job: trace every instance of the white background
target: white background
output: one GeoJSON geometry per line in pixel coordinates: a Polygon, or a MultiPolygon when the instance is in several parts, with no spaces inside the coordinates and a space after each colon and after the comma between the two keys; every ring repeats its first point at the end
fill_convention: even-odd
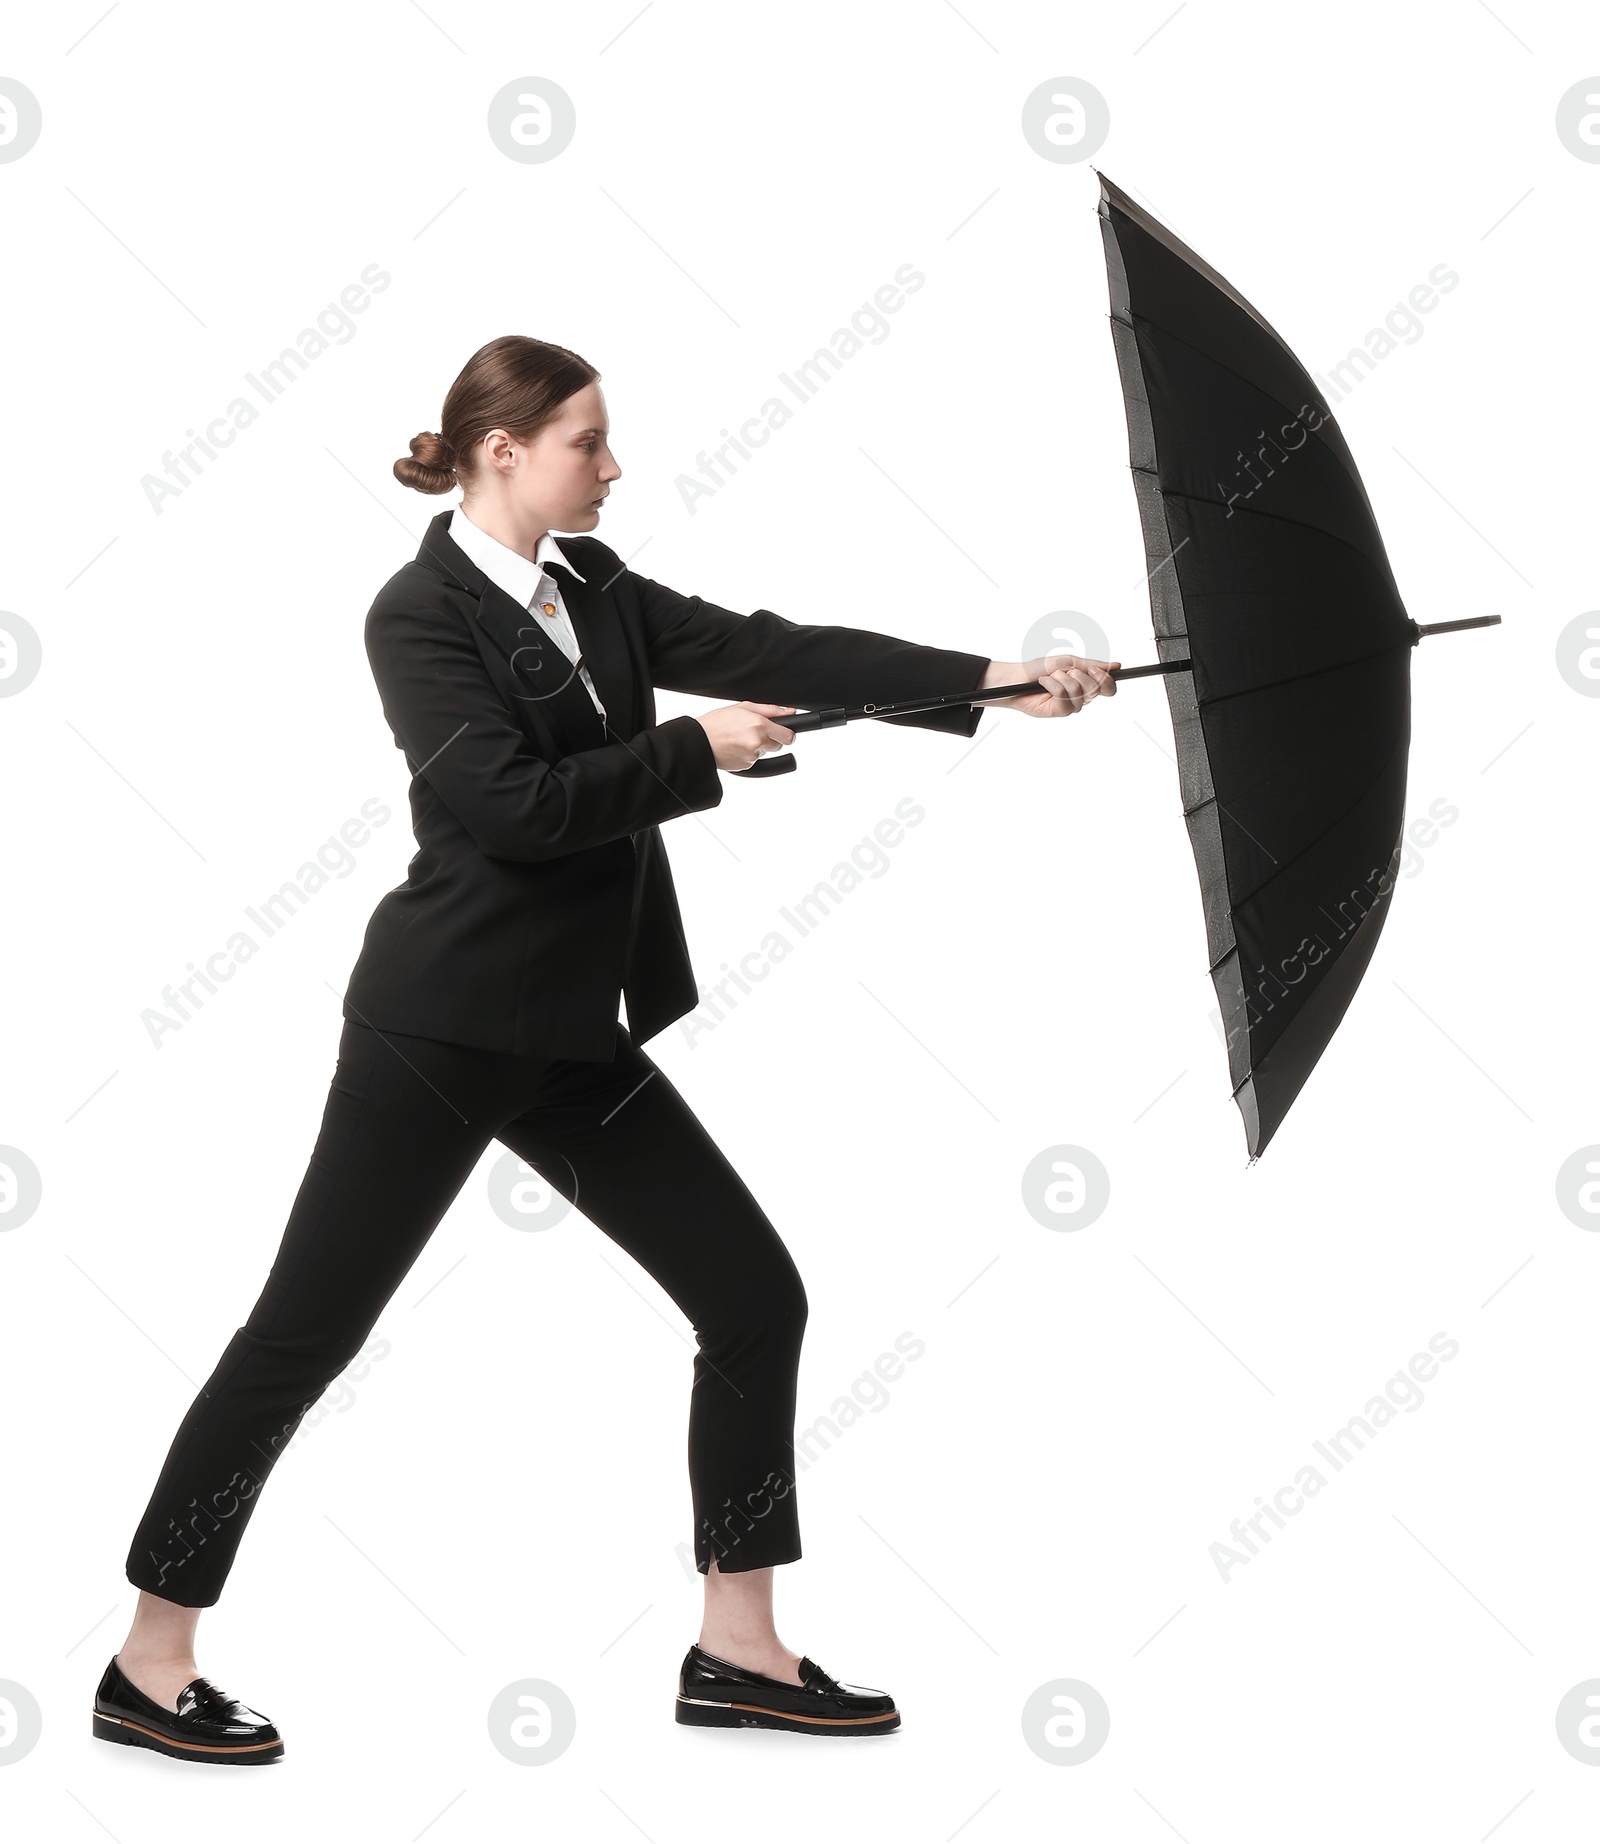
{"type": "MultiPolygon", "coordinates": [[[[1600,1785],[1556,1740],[1557,1701],[1600,1670],[1593,1539],[1596,1238],[1557,1207],[1556,1170],[1599,1134],[1592,1072],[1593,701],[1557,673],[1556,636],[1590,607],[1596,187],[1555,133],[1556,102],[1600,63],[1577,7],[870,5],[281,5],[269,11],[92,4],[13,17],[3,67],[42,103],[39,144],[0,173],[8,230],[4,605],[42,636],[39,678],[1,708],[10,880],[1,1137],[41,1170],[41,1208],[0,1240],[7,1395],[0,1672],[43,1706],[43,1739],[0,1778],[26,1838],[275,1837],[333,1814],[368,1837],[827,1835],[1345,1838],[1352,1830],[1509,1841],[1578,1835],[1600,1785]],[[1277,1140],[1250,1169],[1226,1074],[1162,688],[1139,682],[1069,723],[986,714],[975,740],[859,725],[799,742],[800,769],[665,829],[699,978],[717,978],[908,796],[927,816],[738,1010],[691,1044],[676,1025],[649,1043],[796,1253],[811,1298],[798,1419],[809,1426],[908,1331],[927,1349],[799,1479],[804,1560],[777,1573],[780,1634],[841,1678],[893,1689],[905,1726],[875,1743],[683,1730],[671,1721],[678,1662],[699,1628],[684,1447],[693,1335],[651,1279],[576,1213],[545,1234],[509,1228],[489,1206],[487,1154],[377,1327],[390,1349],[280,1464],[198,1643],[201,1667],[284,1729],[287,1759],[245,1785],[90,1739],[91,1691],[132,1615],[126,1546],[177,1423],[260,1289],[317,1132],[363,927],[410,857],[405,780],[361,645],[365,610],[438,510],[389,472],[476,347],[512,330],[569,344],[601,369],[622,474],[598,534],[636,567],[688,594],[1013,658],[1041,615],[1087,613],[1126,662],[1154,657],[1090,167],[1038,156],[1020,132],[1023,99],[1057,75],[1092,82],[1111,106],[1099,164],[1225,274],[1323,374],[1441,262],[1461,283],[1337,408],[1416,620],[1500,611],[1501,629],[1427,642],[1415,657],[1410,813],[1444,800],[1460,817],[1409,863],[1364,987],[1277,1140]],[[908,261],[927,284],[739,474],[690,516],[673,483],[908,261]],[[155,1049],[140,1017],[373,796],[394,816],[207,1007],[155,1049]],[[140,483],[373,262],[393,283],[203,475],[155,514],[140,483]],[[1375,1440],[1225,1583],[1209,1552],[1441,1331],[1460,1351],[1375,1440]],[[560,84],[578,111],[571,147],[547,165],[509,161],[485,132],[489,98],[528,74],[560,84]],[[557,1682],[578,1710],[572,1747],[518,1767],[489,1744],[490,1699],[529,1676],[557,1682]],[[1084,1228],[1041,1228],[1021,1201],[1024,1167],[1063,1142],[1105,1162],[1111,1202],[1084,1228]],[[1023,1739],[1025,1699],[1067,1677],[1105,1697],[1111,1734],[1091,1761],[1047,1763],[1023,1739]]],[[[662,718],[708,703],[663,692],[662,718]]]]}

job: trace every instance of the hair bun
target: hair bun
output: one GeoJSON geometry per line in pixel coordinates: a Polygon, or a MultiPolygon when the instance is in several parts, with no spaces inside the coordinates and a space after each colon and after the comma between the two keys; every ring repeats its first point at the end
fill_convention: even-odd
{"type": "Polygon", "coordinates": [[[439,432],[419,432],[409,443],[410,454],[393,463],[394,476],[404,484],[424,493],[437,494],[449,491],[456,483],[456,475],[454,451],[439,432]]]}

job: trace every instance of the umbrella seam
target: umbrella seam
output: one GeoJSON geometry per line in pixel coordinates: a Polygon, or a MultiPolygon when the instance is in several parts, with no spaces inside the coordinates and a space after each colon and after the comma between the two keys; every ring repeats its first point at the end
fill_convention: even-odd
{"type": "MultiPolygon", "coordinates": [[[[1292,525],[1299,529],[1314,532],[1352,551],[1376,571],[1379,567],[1366,552],[1336,532],[1283,512],[1271,511],[1242,505],[1234,509],[1249,515],[1292,525]]],[[[1159,491],[1162,497],[1218,507],[1227,505],[1227,501],[1173,487],[1161,486],[1157,477],[1159,491]]],[[[1404,606],[1390,568],[1388,573],[1396,601],[1404,606]]],[[[1135,467],[1130,463],[1130,471],[1149,474],[1153,471],[1135,467]]],[[[1384,563],[1388,562],[1385,550],[1384,563]]]]}
{"type": "MultiPolygon", "coordinates": [[[[1379,918],[1378,927],[1382,926],[1382,919],[1390,897],[1385,897],[1372,905],[1351,933],[1349,941],[1339,957],[1331,961],[1314,988],[1307,995],[1307,1001],[1333,971],[1338,959],[1349,952],[1363,932],[1375,918],[1379,918]]],[[[1298,1021],[1304,1010],[1303,1005],[1291,1018],[1285,1030],[1251,1067],[1246,1076],[1233,1089],[1234,1100],[1247,1083],[1255,1080],[1282,1043],[1285,1035],[1298,1021]]],[[[1323,1052],[1331,1041],[1330,1037],[1323,1045],[1323,1052]]],[[[1316,1060],[1320,1061],[1320,1050],[1316,1060]]]]}
{"type": "Polygon", "coordinates": [[[1365,664],[1398,651],[1408,650],[1413,643],[1407,641],[1344,661],[1334,663],[1297,675],[1246,687],[1231,692],[1203,697],[1197,691],[1196,698],[1197,705],[1204,709],[1263,691],[1288,685],[1304,683],[1326,674],[1365,664]]]}
{"type": "MultiPolygon", "coordinates": [[[[1308,428],[1308,434],[1317,437],[1320,445],[1339,466],[1341,471],[1355,488],[1366,511],[1369,522],[1383,552],[1385,565],[1388,565],[1387,552],[1365,484],[1356,466],[1353,454],[1349,452],[1348,442],[1344,442],[1342,427],[1322,396],[1314,392],[1316,403],[1329,423],[1339,432],[1349,463],[1347,467],[1337,450],[1321,436],[1320,430],[1308,428]]],[[[1261,395],[1271,400],[1270,393],[1266,391],[1256,382],[1235,368],[1160,323],[1143,316],[1133,316],[1130,308],[1129,316],[1124,323],[1134,335],[1137,349],[1138,321],[1194,354],[1261,395]]],[[[1145,405],[1151,424],[1153,443],[1154,429],[1154,417],[1150,412],[1148,382],[1142,354],[1140,354],[1140,381],[1145,387],[1145,405]]],[[[1305,369],[1300,360],[1282,339],[1274,333],[1282,351],[1293,363],[1305,369]]],[[[1185,495],[1202,503],[1222,504],[1226,502],[1205,500],[1193,495],[1185,495]]],[[[1320,530],[1320,527],[1307,526],[1306,529],[1320,530]]],[[[1280,403],[1278,407],[1283,410],[1289,407],[1280,403]]],[[[1338,540],[1347,544],[1349,540],[1338,540]]],[[[1392,566],[1389,573],[1392,579],[1392,566]]],[[[1398,586],[1395,591],[1398,599],[1398,586]]],[[[1304,523],[1292,520],[1288,522],[1304,523]]],[[[1337,536],[1331,532],[1328,536],[1337,536]]]]}
{"type": "Polygon", "coordinates": [[[1114,206],[1128,223],[1217,288],[1287,352],[1294,356],[1287,342],[1235,285],[1173,231],[1100,174],[1103,189],[1110,186],[1117,194],[1116,199],[1104,198],[1097,214],[1109,223],[1110,211],[1104,206],[1114,206]]]}
{"type": "MultiPolygon", "coordinates": [[[[1142,315],[1134,316],[1131,310],[1126,325],[1137,337],[1138,327],[1140,323],[1183,347],[1271,401],[1271,393],[1263,389],[1261,385],[1236,368],[1161,323],[1142,315]]],[[[1363,500],[1367,499],[1364,483],[1354,468],[1354,456],[1350,457],[1351,467],[1346,469],[1336,450],[1322,438],[1319,430],[1308,427],[1308,434],[1318,437],[1320,443],[1340,465],[1362,496],[1363,500]]],[[[1342,427],[1323,397],[1312,386],[1315,404],[1343,438],[1342,427]]],[[[1278,335],[1274,334],[1282,353],[1304,372],[1305,368],[1293,351],[1278,335]]],[[[1287,410],[1289,406],[1279,403],[1278,408],[1287,410]]],[[[1311,376],[1306,372],[1308,385],[1311,376]]],[[[1376,520],[1374,516],[1373,523],[1376,532],[1376,520]]],[[[1372,510],[1368,501],[1369,515],[1372,510]]],[[[1345,446],[1348,453],[1348,442],[1345,446]]]]}
{"type": "Polygon", "coordinates": [[[1290,859],[1280,864],[1257,884],[1235,901],[1230,891],[1230,917],[1234,909],[1256,900],[1267,887],[1308,853],[1312,851],[1352,812],[1363,802],[1408,746],[1408,738],[1398,743],[1355,798],[1331,820],[1315,838],[1309,841],[1290,859]]]}

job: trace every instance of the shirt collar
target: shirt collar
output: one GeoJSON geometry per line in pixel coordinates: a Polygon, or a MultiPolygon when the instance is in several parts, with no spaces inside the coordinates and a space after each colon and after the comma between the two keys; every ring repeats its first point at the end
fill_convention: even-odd
{"type": "Polygon", "coordinates": [[[565,555],[555,537],[547,531],[541,538],[532,561],[480,529],[458,505],[453,509],[448,534],[472,562],[488,577],[525,607],[532,602],[548,564],[553,563],[568,570],[580,583],[586,580],[565,555]]]}

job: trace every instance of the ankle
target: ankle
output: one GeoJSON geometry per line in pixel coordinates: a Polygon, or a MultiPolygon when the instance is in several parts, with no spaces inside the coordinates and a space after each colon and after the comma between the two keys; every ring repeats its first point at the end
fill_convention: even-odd
{"type": "Polygon", "coordinates": [[[767,1652],[782,1648],[774,1629],[767,1627],[728,1625],[708,1621],[703,1623],[697,1642],[702,1649],[716,1653],[719,1647],[767,1652]]]}
{"type": "Polygon", "coordinates": [[[146,1644],[130,1639],[121,1646],[116,1655],[119,1667],[126,1671],[133,1669],[168,1672],[194,1666],[193,1646],[174,1646],[170,1644],[146,1644]]]}
{"type": "Polygon", "coordinates": [[[764,1634],[711,1629],[703,1629],[696,1642],[700,1649],[712,1655],[737,1663],[750,1663],[754,1661],[778,1661],[788,1664],[797,1663],[800,1655],[789,1648],[772,1631],[764,1634]]]}

